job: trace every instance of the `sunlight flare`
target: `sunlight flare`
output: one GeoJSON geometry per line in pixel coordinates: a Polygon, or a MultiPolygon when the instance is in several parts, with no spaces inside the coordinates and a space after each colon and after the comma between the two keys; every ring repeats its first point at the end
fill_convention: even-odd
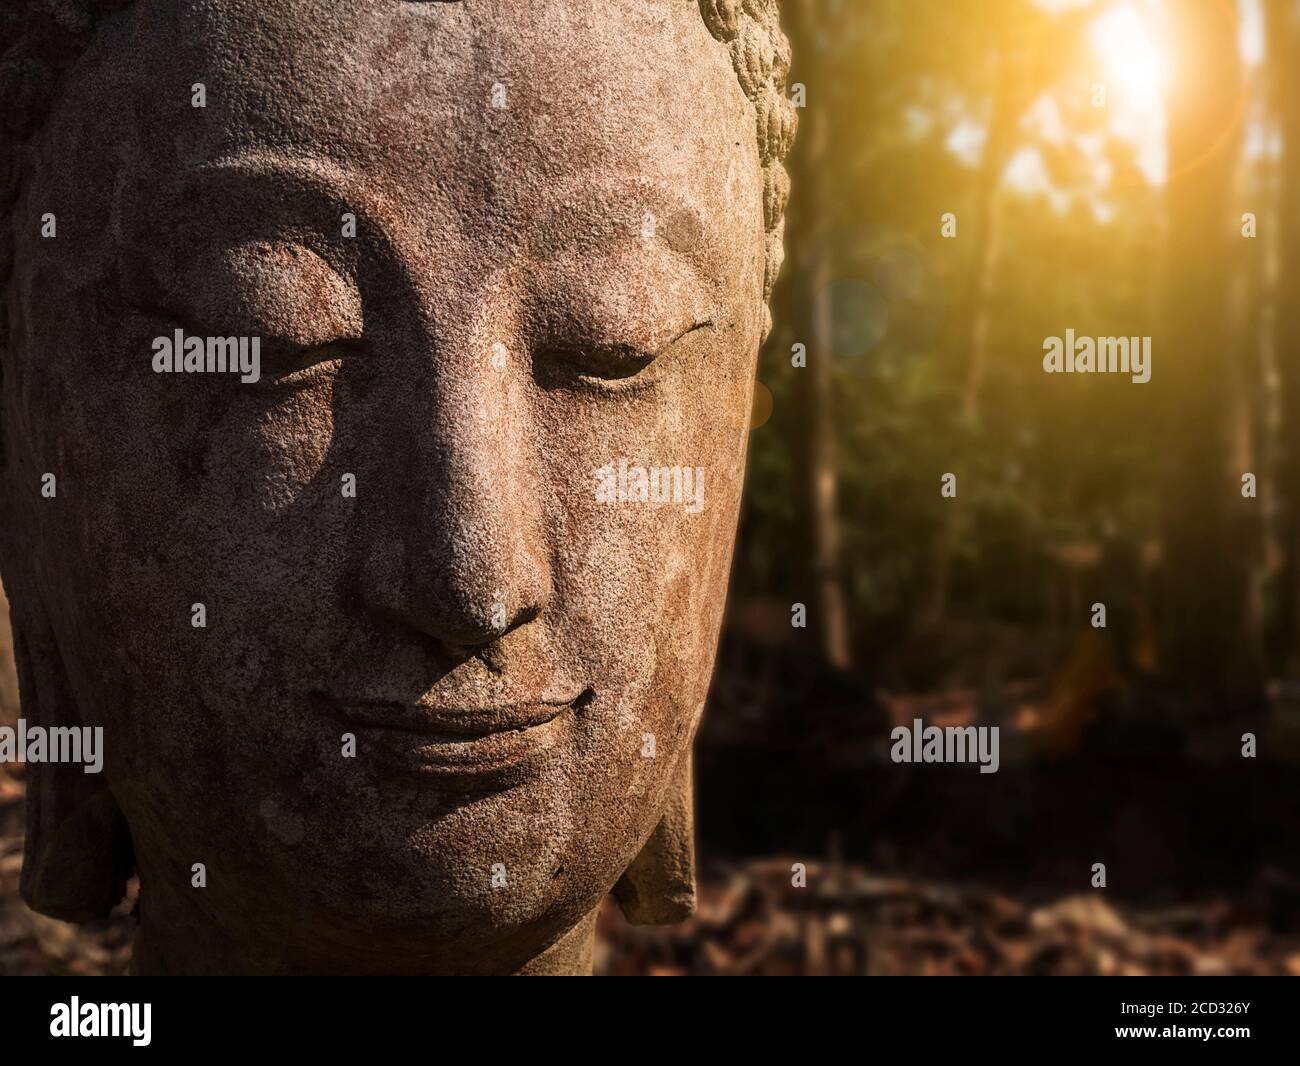
{"type": "Polygon", "coordinates": [[[1134,4],[1122,3],[1111,7],[1101,14],[1092,25],[1091,37],[1093,46],[1115,91],[1129,96],[1133,105],[1157,104],[1168,77],[1167,57],[1157,38],[1152,32],[1146,12],[1134,4]]]}

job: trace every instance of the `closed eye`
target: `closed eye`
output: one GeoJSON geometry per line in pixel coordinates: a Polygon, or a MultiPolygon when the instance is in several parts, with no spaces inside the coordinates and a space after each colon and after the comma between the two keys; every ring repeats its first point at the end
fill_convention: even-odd
{"type": "Polygon", "coordinates": [[[656,352],[648,352],[631,345],[608,345],[574,350],[558,349],[548,354],[548,359],[575,375],[597,378],[601,380],[619,380],[635,376],[658,357],[656,352]]]}
{"type": "MultiPolygon", "coordinates": [[[[249,334],[250,341],[254,336],[258,339],[259,381],[268,384],[282,384],[296,387],[310,383],[316,375],[312,372],[318,367],[358,353],[362,347],[362,340],[354,337],[341,337],[321,343],[304,344],[300,341],[264,333],[249,334]]],[[[165,324],[168,331],[179,327],[185,338],[230,337],[232,331],[200,323],[184,312],[155,303],[134,305],[130,308],[134,313],[165,324]]]]}
{"type": "Polygon", "coordinates": [[[275,384],[294,386],[308,384],[315,376],[314,371],[321,366],[356,354],[361,349],[361,342],[352,338],[342,338],[325,343],[304,347],[296,346],[272,339],[263,345],[263,379],[275,384]]]}
{"type": "Polygon", "coordinates": [[[637,378],[649,366],[690,335],[714,325],[712,319],[695,323],[664,344],[652,351],[630,344],[596,344],[588,346],[556,346],[542,353],[537,365],[538,376],[543,384],[558,386],[568,383],[614,384],[637,378]]]}

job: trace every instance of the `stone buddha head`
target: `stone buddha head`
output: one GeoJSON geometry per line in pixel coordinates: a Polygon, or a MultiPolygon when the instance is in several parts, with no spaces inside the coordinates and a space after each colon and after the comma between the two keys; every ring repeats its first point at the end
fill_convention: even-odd
{"type": "Polygon", "coordinates": [[[31,763],[24,895],[35,909],[73,921],[106,914],[134,869],[141,878],[138,972],[576,973],[589,968],[595,909],[612,889],[633,921],[673,921],[692,907],[690,749],[712,672],[738,515],[758,349],[769,327],[767,302],[779,264],[793,112],[783,93],[789,56],[773,0],[358,1],[298,0],[27,0],[6,16],[0,86],[6,117],[0,378],[0,565],[11,604],[25,721],[103,728],[104,768],[31,763]]]}

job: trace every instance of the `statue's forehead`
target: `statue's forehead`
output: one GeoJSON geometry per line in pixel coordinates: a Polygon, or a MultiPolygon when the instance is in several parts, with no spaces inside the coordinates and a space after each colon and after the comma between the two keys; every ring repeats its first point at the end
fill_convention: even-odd
{"type": "Polygon", "coordinates": [[[341,4],[319,0],[208,0],[181,14],[144,5],[139,13],[133,56],[142,95],[135,108],[166,134],[155,147],[179,170],[242,150],[282,147],[304,154],[334,158],[404,188],[459,190],[486,210],[523,210],[530,194],[572,185],[579,176],[633,172],[652,182],[704,185],[752,146],[752,117],[723,48],[710,37],[693,3],[592,3],[567,0],[537,4],[472,0],[456,3],[413,3],[388,0],[341,4]],[[204,83],[205,107],[193,108],[191,86],[204,83]]]}
{"type": "MultiPolygon", "coordinates": [[[[337,192],[359,189],[404,225],[434,233],[444,221],[458,218],[475,237],[530,230],[535,241],[562,243],[604,225],[634,225],[650,214],[668,226],[668,242],[701,239],[748,254],[741,232],[761,240],[760,186],[752,111],[737,83],[725,49],[710,37],[694,3],[557,1],[545,4],[468,0],[462,3],[408,3],[386,0],[341,4],[319,0],[215,0],[180,6],[143,1],[107,30],[89,60],[90,74],[80,92],[94,94],[115,117],[112,149],[95,151],[103,131],[70,132],[70,142],[90,142],[82,161],[99,154],[123,164],[113,184],[124,236],[133,215],[163,222],[162,202],[192,184],[192,176],[235,158],[282,159],[290,172],[303,160],[324,175],[346,176],[337,192]],[[194,85],[203,85],[203,107],[195,107],[194,85]]],[[[248,196],[265,194],[251,181],[248,196]]]]}

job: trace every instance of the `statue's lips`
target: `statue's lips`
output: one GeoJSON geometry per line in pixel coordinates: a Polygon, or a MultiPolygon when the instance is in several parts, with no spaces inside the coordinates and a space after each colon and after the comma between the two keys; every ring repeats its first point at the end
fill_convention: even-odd
{"type": "Polygon", "coordinates": [[[482,790],[516,784],[540,770],[571,731],[575,710],[585,705],[591,692],[587,690],[572,699],[552,702],[534,702],[484,708],[442,708],[381,702],[345,702],[324,696],[348,726],[358,732],[358,757],[377,755],[395,768],[412,770],[437,778],[452,788],[482,790]]]}

